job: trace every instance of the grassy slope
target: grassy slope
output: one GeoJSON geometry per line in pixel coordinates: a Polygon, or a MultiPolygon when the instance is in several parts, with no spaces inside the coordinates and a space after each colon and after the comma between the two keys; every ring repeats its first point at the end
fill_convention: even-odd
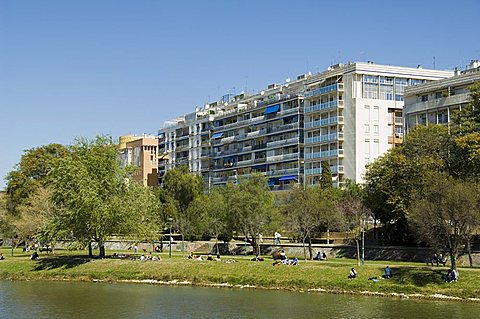
{"type": "Polygon", "coordinates": [[[0,250],[8,258],[0,262],[0,279],[43,280],[91,280],[96,279],[109,281],[150,279],[162,281],[187,281],[197,284],[214,284],[227,283],[233,285],[252,285],[257,287],[302,290],[321,288],[331,290],[363,292],[361,291],[392,293],[420,294],[429,295],[438,294],[466,298],[480,298],[480,269],[460,269],[460,282],[449,284],[443,283],[442,278],[448,268],[430,267],[416,263],[388,263],[393,270],[394,277],[390,280],[371,281],[367,278],[382,275],[386,262],[368,262],[364,267],[356,267],[354,260],[340,259],[325,261],[300,261],[300,266],[272,266],[272,260],[268,258],[263,262],[252,262],[242,257],[236,257],[237,263],[230,263],[210,261],[195,261],[175,256],[171,260],[165,253],[160,261],[139,261],[112,259],[99,260],[75,257],[64,251],[56,257],[41,256],[40,261],[31,261],[27,254],[16,253],[15,257],[9,257],[9,250],[0,250]],[[354,280],[346,280],[351,266],[358,270],[358,277],[354,280]]]}

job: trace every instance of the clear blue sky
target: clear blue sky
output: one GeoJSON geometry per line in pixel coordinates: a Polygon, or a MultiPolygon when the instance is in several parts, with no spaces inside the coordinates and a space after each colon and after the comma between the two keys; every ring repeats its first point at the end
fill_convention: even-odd
{"type": "Polygon", "coordinates": [[[69,144],[78,136],[93,137],[97,134],[109,134],[115,137],[130,133],[156,133],[164,121],[186,113],[227,93],[260,90],[270,83],[283,83],[286,78],[310,71],[319,72],[334,62],[363,61],[371,60],[383,64],[432,67],[435,55],[437,70],[465,66],[471,58],[480,58],[480,1],[362,1],[252,0],[194,1],[50,0],[34,1],[0,0],[0,189],[5,186],[3,178],[19,160],[23,150],[55,142],[69,144]]]}

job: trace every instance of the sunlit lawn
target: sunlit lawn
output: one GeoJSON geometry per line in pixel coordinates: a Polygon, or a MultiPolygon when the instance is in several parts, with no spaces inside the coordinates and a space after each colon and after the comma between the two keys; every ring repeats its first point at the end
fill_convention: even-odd
{"type": "MultiPolygon", "coordinates": [[[[222,261],[197,261],[188,259],[180,253],[174,253],[171,259],[166,252],[157,255],[161,256],[161,261],[145,261],[107,258],[102,260],[87,258],[87,251],[75,251],[57,250],[55,255],[40,252],[40,259],[36,261],[29,260],[31,252],[26,252],[16,249],[12,258],[9,249],[0,249],[7,258],[0,262],[0,279],[43,280],[103,280],[107,281],[151,279],[161,281],[186,281],[201,285],[211,284],[248,285],[259,287],[301,290],[315,289],[319,288],[340,291],[361,291],[415,294],[442,294],[467,298],[472,297],[480,298],[480,269],[460,268],[460,281],[451,284],[443,283],[442,276],[447,272],[447,267],[431,267],[421,263],[406,262],[366,261],[365,266],[356,266],[356,260],[341,258],[336,258],[325,261],[300,261],[299,266],[272,265],[273,260],[267,256],[263,262],[250,262],[251,256],[222,256],[222,261]],[[385,265],[390,265],[393,271],[393,278],[389,280],[381,279],[385,265]],[[358,278],[348,281],[347,276],[351,267],[355,267],[358,272],[358,278]],[[233,263],[225,263],[228,259],[237,261],[233,263]],[[375,277],[379,280],[368,280],[375,277]]],[[[114,252],[108,251],[108,256],[114,252]]]]}

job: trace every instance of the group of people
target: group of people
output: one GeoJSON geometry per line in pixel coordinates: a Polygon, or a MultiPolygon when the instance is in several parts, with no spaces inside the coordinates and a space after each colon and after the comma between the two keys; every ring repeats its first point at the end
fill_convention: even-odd
{"type": "MultiPolygon", "coordinates": [[[[390,279],[392,276],[392,271],[390,267],[388,266],[386,266],[385,270],[384,268],[384,273],[382,276],[382,278],[386,279],[390,279]]],[[[354,269],[356,268],[351,268],[351,269],[347,278],[350,279],[355,279],[357,276],[357,271],[354,269]]],[[[376,277],[372,277],[368,280],[378,281],[378,278],[376,277]]]]}
{"type": "Polygon", "coordinates": [[[438,255],[436,254],[435,253],[430,262],[432,266],[433,267],[435,263],[437,267],[439,264],[443,264],[443,266],[445,266],[448,260],[447,256],[444,256],[441,254],[438,255]]]}
{"type": "Polygon", "coordinates": [[[445,277],[444,276],[444,281],[448,283],[455,282],[458,280],[458,271],[456,269],[450,268],[447,273],[445,277]]]}
{"type": "Polygon", "coordinates": [[[327,258],[327,256],[325,252],[322,253],[321,251],[318,251],[316,255],[313,259],[316,260],[326,260],[327,258]]]}
{"type": "Polygon", "coordinates": [[[273,266],[279,265],[281,264],[286,265],[290,265],[294,266],[298,265],[298,260],[295,256],[293,259],[289,259],[287,258],[279,260],[273,262],[273,266]]]}

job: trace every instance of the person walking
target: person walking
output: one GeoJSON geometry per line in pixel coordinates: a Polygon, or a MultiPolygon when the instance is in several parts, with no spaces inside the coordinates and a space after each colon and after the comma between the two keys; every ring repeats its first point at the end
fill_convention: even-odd
{"type": "Polygon", "coordinates": [[[274,235],[274,244],[277,245],[281,245],[281,234],[277,232],[275,232],[274,235]]]}

